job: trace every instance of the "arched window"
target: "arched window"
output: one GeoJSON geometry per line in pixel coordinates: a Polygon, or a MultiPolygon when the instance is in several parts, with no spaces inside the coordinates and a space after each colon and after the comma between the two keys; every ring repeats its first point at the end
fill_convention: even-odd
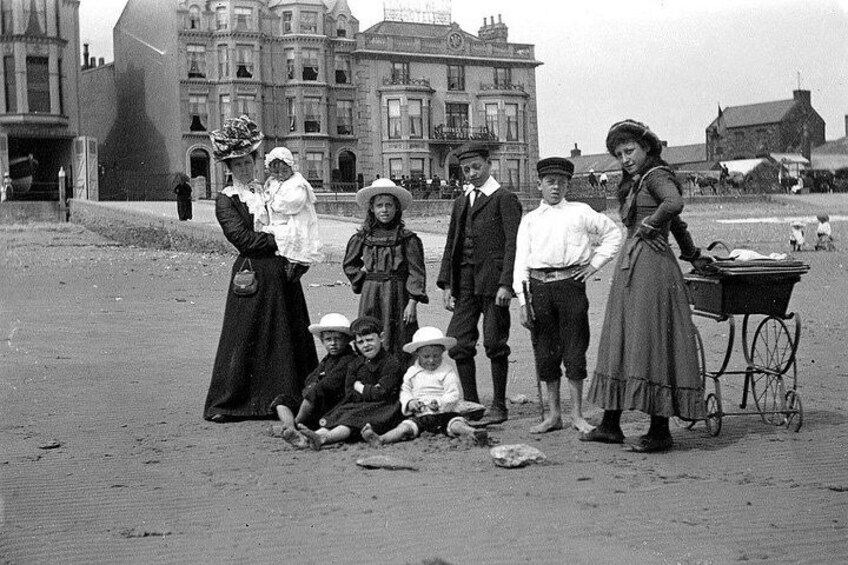
{"type": "Polygon", "coordinates": [[[336,33],[337,37],[346,37],[348,34],[347,30],[348,22],[347,18],[343,15],[339,15],[337,22],[337,28],[336,33]]]}
{"type": "Polygon", "coordinates": [[[201,30],[201,11],[199,6],[195,5],[190,5],[186,28],[193,30],[201,30]]]}

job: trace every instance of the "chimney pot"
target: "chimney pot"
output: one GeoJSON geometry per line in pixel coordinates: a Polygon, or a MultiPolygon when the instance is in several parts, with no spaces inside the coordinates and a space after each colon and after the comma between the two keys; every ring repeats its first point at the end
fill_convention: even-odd
{"type": "Polygon", "coordinates": [[[100,57],[98,60],[98,66],[103,66],[105,63],[105,59],[104,57],[100,57]]]}
{"type": "Polygon", "coordinates": [[[96,58],[92,56],[89,61],[89,67],[92,68],[96,66],[96,58]]]}
{"type": "Polygon", "coordinates": [[[502,15],[500,14],[498,14],[498,23],[502,23],[502,15]]]}

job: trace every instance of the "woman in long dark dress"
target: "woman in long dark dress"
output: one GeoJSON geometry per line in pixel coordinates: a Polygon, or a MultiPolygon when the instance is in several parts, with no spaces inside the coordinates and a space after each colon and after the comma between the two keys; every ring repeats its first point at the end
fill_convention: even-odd
{"type": "Polygon", "coordinates": [[[680,217],[683,206],[682,190],[673,172],[661,158],[662,145],[658,137],[645,125],[630,119],[612,125],[606,140],[608,151],[622,164],[623,176],[618,192],[622,221],[627,229],[627,238],[614,271],[599,347],[598,361],[587,399],[605,409],[601,426],[581,436],[582,440],[621,444],[625,439],[619,423],[622,410],[639,410],[652,416],[649,432],[630,445],[633,451],[652,452],[670,450],[673,444],[668,424],[671,416],[693,419],[704,418],[704,394],[697,358],[694,327],[681,270],[677,259],[669,248],[668,235],[673,234],[680,248],[681,258],[699,268],[709,261],[693,243],[686,224],[680,217]]]}
{"type": "Polygon", "coordinates": [[[249,265],[255,273],[259,287],[253,295],[241,296],[228,289],[223,325],[204,412],[204,419],[219,423],[250,418],[271,418],[279,415],[271,407],[275,399],[282,396],[284,406],[289,409],[290,420],[282,422],[284,427],[293,427],[293,414],[300,404],[304,380],[317,364],[317,356],[312,335],[308,331],[309,317],[299,277],[290,281],[286,275],[287,259],[274,255],[277,248],[272,234],[256,232],[256,227],[268,219],[261,193],[262,185],[253,179],[256,152],[264,136],[247,116],[226,121],[224,128],[211,134],[216,159],[225,163],[232,173],[233,183],[219,194],[216,201],[216,216],[226,237],[240,252],[232,267],[231,276],[249,265]]]}

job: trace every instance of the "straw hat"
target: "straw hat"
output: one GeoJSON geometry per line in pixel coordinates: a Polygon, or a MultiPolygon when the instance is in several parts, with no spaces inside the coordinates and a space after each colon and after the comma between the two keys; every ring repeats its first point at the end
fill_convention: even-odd
{"type": "Polygon", "coordinates": [[[369,186],[359,190],[356,194],[356,201],[359,207],[368,210],[372,197],[382,194],[387,194],[395,196],[399,201],[401,210],[404,210],[412,204],[413,198],[410,192],[403,188],[398,186],[389,179],[381,178],[376,180],[369,186]]]}
{"type": "Polygon", "coordinates": [[[435,327],[425,326],[417,330],[414,334],[411,342],[403,346],[403,351],[407,353],[413,353],[422,347],[430,345],[441,345],[448,349],[454,347],[457,342],[455,338],[451,337],[445,337],[441,330],[435,327]]]}
{"type": "Polygon", "coordinates": [[[308,329],[312,334],[320,336],[321,332],[331,331],[343,333],[348,335],[352,335],[350,328],[350,321],[343,315],[336,313],[330,313],[323,316],[319,323],[309,325],[308,329]]]}
{"type": "Polygon", "coordinates": [[[262,142],[264,136],[257,124],[246,115],[235,118],[227,119],[221,129],[212,131],[209,137],[213,146],[213,155],[217,161],[223,161],[249,155],[258,149],[262,142]]]}

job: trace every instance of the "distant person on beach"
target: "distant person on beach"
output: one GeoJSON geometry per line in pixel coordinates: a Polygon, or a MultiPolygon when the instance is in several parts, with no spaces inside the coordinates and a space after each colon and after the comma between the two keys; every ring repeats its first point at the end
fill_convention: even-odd
{"type": "Polygon", "coordinates": [[[815,248],[817,250],[835,251],[835,247],[833,243],[832,230],[829,215],[825,214],[819,214],[817,217],[818,223],[816,231],[817,237],[815,248]]]}
{"type": "Polygon", "coordinates": [[[601,188],[605,193],[607,188],[608,182],[608,177],[606,173],[607,172],[602,172],[599,178],[600,189],[601,188]]]}
{"type": "Polygon", "coordinates": [[[174,190],[177,200],[177,207],[178,217],[180,221],[184,221],[192,219],[192,188],[186,175],[180,173],[179,178],[179,183],[175,186],[174,190]]]}
{"type": "Polygon", "coordinates": [[[437,327],[421,327],[414,335],[412,341],[404,346],[404,352],[415,355],[416,361],[405,373],[399,399],[401,411],[406,418],[399,425],[379,435],[368,423],[361,431],[362,438],[374,447],[417,438],[422,432],[443,433],[451,437],[463,437],[477,445],[487,445],[489,436],[485,429],[474,428],[456,410],[461,397],[459,380],[452,366],[444,362],[444,351],[456,344],[456,338],[446,337],[437,327]]]}
{"type": "Polygon", "coordinates": [[[798,221],[793,221],[790,225],[792,232],[789,240],[792,251],[802,251],[805,244],[805,226],[804,222],[798,221]]]}

